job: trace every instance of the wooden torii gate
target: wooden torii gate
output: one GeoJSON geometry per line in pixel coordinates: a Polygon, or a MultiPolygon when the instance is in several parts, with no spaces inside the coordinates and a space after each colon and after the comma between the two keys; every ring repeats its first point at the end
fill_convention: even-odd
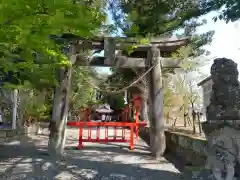
{"type": "MultiPolygon", "coordinates": [[[[71,46],[69,56],[72,63],[76,63],[81,66],[94,66],[107,67],[130,68],[138,68],[147,69],[151,68],[146,78],[148,83],[148,99],[150,107],[150,143],[152,154],[157,158],[162,156],[166,148],[164,131],[163,102],[163,85],[162,68],[180,68],[180,60],[169,58],[172,52],[175,52],[179,48],[188,44],[188,38],[183,38],[174,40],[164,39],[153,39],[146,45],[138,45],[137,41],[132,41],[127,38],[101,37],[96,37],[89,39],[85,39],[71,36],[71,46]],[[90,58],[88,62],[84,62],[81,53],[84,50],[94,50],[99,51],[104,50],[104,57],[99,57],[97,56],[90,58]],[[133,45],[137,47],[130,54],[124,50],[124,47],[133,45]]],[[[69,69],[68,73],[68,77],[71,77],[71,72],[69,69]]],[[[66,113],[67,105],[63,106],[66,113]]],[[[67,89],[64,94],[67,96],[67,89]]],[[[54,120],[50,124],[54,125],[54,120]]]]}

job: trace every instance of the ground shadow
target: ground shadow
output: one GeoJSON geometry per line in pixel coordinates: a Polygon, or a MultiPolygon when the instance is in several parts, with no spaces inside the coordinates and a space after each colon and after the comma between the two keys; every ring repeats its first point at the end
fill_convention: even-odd
{"type": "MultiPolygon", "coordinates": [[[[142,163],[134,162],[134,159],[129,159],[128,163],[123,164],[124,158],[138,157],[138,160],[142,158],[146,159],[148,161],[147,157],[151,157],[147,154],[143,154],[142,152],[128,151],[124,145],[121,149],[119,145],[110,145],[106,147],[102,146],[95,147],[87,146],[82,150],[72,150],[71,147],[67,147],[65,153],[65,160],[61,162],[53,161],[50,156],[46,156],[47,146],[35,146],[36,140],[26,137],[15,143],[11,143],[2,147],[2,152],[0,156],[0,180],[10,179],[12,180],[47,179],[72,180],[76,179],[81,180],[85,180],[89,179],[96,180],[178,180],[182,179],[181,174],[172,172],[172,170],[165,167],[168,162],[158,162],[152,166],[159,166],[157,169],[151,168],[151,163],[149,167],[144,167],[144,162],[142,163]],[[113,158],[120,157],[119,161],[113,158]]],[[[185,176],[184,180],[188,180],[185,176]]]]}
{"type": "Polygon", "coordinates": [[[100,145],[83,146],[85,147],[79,150],[75,150],[77,148],[74,146],[69,146],[64,149],[67,150],[74,150],[76,154],[77,154],[80,156],[84,157],[84,155],[89,154],[89,156],[93,155],[102,154],[102,155],[103,156],[98,158],[102,158],[106,156],[110,158],[111,157],[113,157],[119,154],[123,155],[139,157],[150,160],[154,160],[153,159],[148,151],[141,151],[134,149],[136,150],[129,150],[128,147],[125,146],[113,145],[102,144],[100,145]],[[93,154],[96,152],[98,154],[93,154]]]}
{"type": "Polygon", "coordinates": [[[181,178],[180,174],[174,173],[169,171],[159,170],[154,170],[146,168],[139,167],[138,164],[125,164],[108,161],[96,161],[83,159],[80,157],[75,157],[74,153],[68,153],[64,162],[57,163],[52,161],[49,157],[45,156],[41,156],[40,152],[33,154],[21,154],[20,152],[18,158],[14,157],[16,159],[14,162],[8,161],[8,164],[1,164],[1,166],[9,166],[1,175],[0,179],[13,179],[11,180],[20,179],[26,180],[29,179],[62,179],[66,180],[75,179],[85,180],[89,179],[96,180],[158,180],[180,180],[181,178]]]}
{"type": "MultiPolygon", "coordinates": [[[[187,166],[186,163],[179,157],[175,155],[177,154],[173,154],[170,152],[168,152],[167,149],[164,155],[164,156],[167,160],[168,161],[172,163],[180,172],[183,172],[187,166]]],[[[147,128],[140,128],[140,130],[139,134],[142,140],[149,146],[150,146],[150,140],[149,129],[147,128]]]]}

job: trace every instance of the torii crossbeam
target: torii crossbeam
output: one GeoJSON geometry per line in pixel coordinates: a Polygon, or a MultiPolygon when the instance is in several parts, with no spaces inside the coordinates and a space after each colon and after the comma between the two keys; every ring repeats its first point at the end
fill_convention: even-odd
{"type": "Polygon", "coordinates": [[[189,38],[184,38],[172,40],[162,39],[154,39],[150,40],[148,44],[140,44],[136,41],[130,41],[125,38],[107,37],[99,37],[90,39],[84,39],[76,37],[72,43],[73,47],[72,51],[71,58],[76,59],[78,64],[82,66],[98,66],[107,67],[130,68],[142,68],[150,66],[146,63],[147,53],[149,49],[152,45],[156,46],[160,50],[161,56],[161,68],[175,68],[179,67],[180,60],[169,58],[172,52],[174,52],[181,47],[187,45],[189,41],[189,38]],[[87,63],[82,60],[80,51],[85,50],[93,50],[98,51],[104,50],[104,57],[99,56],[95,56],[89,59],[87,63]],[[130,54],[123,48],[127,46],[134,46],[133,50],[130,54]]]}

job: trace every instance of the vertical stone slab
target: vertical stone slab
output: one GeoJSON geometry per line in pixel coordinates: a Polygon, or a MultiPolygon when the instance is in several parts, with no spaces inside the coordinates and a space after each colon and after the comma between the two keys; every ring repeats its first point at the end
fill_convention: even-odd
{"type": "Polygon", "coordinates": [[[166,144],[164,130],[164,115],[163,111],[164,107],[163,102],[164,95],[163,90],[163,80],[161,68],[161,57],[160,50],[156,47],[158,46],[153,46],[148,50],[147,60],[146,64],[150,66],[150,67],[154,67],[149,73],[148,77],[149,89],[150,115],[150,143],[152,155],[158,159],[162,156],[166,148],[166,144]]]}
{"type": "Polygon", "coordinates": [[[147,99],[143,94],[142,96],[142,103],[141,107],[140,116],[141,120],[144,121],[148,122],[149,118],[148,120],[148,108],[147,99]]]}
{"type": "MultiPolygon", "coordinates": [[[[148,88],[146,78],[145,76],[142,80],[143,86],[141,90],[141,98],[142,98],[141,102],[141,106],[140,117],[142,121],[146,121],[149,125],[148,110],[149,112],[148,107],[148,102],[147,104],[148,98],[148,88]]],[[[141,73],[143,74],[145,72],[144,69],[143,69],[141,73]]]]}
{"type": "Polygon", "coordinates": [[[16,89],[14,89],[13,94],[13,100],[12,98],[13,105],[12,120],[12,129],[15,130],[16,129],[17,121],[17,116],[18,102],[18,90],[16,89]]]}
{"type": "Polygon", "coordinates": [[[107,37],[105,38],[104,39],[104,56],[105,58],[104,63],[105,65],[109,65],[110,66],[115,65],[116,61],[115,63],[115,57],[116,43],[115,38],[111,37],[107,37]]]}

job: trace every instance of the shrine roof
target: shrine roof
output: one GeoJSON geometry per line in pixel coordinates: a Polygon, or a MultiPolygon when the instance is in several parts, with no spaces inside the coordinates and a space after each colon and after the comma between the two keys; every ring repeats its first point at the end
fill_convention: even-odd
{"type": "Polygon", "coordinates": [[[204,79],[196,85],[201,86],[204,84],[208,81],[212,79],[211,75],[210,77],[209,75],[208,77],[204,79]]]}
{"type": "Polygon", "coordinates": [[[110,107],[110,105],[106,104],[102,104],[104,105],[100,105],[96,110],[96,112],[101,113],[112,113],[113,111],[110,107]]]}

